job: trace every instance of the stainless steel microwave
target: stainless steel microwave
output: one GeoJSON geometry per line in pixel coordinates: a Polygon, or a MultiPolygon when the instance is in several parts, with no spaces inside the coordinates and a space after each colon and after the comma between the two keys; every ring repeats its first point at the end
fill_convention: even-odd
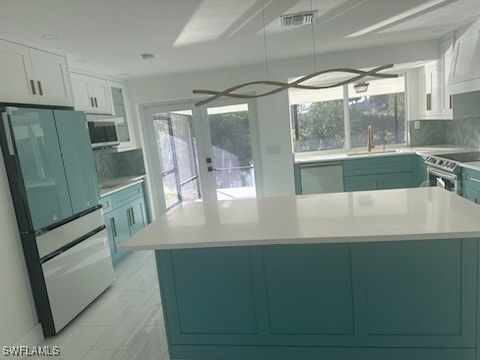
{"type": "Polygon", "coordinates": [[[119,144],[117,135],[116,126],[114,121],[88,121],[88,125],[92,146],[93,149],[105,148],[110,147],[118,146],[119,144]]]}

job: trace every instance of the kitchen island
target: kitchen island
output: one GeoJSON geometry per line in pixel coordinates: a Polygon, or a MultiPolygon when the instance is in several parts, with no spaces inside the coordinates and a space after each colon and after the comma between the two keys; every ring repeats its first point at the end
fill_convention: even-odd
{"type": "Polygon", "coordinates": [[[122,245],[125,250],[155,250],[170,354],[171,359],[356,359],[480,359],[477,344],[479,339],[477,302],[478,278],[478,240],[480,233],[480,206],[439,188],[418,188],[259,199],[187,204],[161,217],[122,245]]]}

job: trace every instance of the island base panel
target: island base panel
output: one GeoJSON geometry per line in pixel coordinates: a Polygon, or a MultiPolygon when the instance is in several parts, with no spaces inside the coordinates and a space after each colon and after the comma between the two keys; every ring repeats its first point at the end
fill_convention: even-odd
{"type": "Polygon", "coordinates": [[[458,360],[477,359],[477,340],[478,238],[357,243],[253,246],[172,250],[156,250],[156,256],[169,350],[171,359],[213,360],[328,359],[382,360],[387,359],[458,360]]]}

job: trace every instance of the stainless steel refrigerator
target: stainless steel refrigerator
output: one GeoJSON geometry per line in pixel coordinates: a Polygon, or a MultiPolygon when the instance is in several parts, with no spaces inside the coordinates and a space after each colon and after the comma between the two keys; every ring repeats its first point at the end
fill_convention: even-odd
{"type": "Polygon", "coordinates": [[[38,316],[46,336],[55,335],[109,286],[114,281],[114,276],[109,247],[99,200],[99,191],[90,140],[84,113],[65,109],[4,106],[0,110],[2,118],[0,140],[29,276],[38,316]]]}

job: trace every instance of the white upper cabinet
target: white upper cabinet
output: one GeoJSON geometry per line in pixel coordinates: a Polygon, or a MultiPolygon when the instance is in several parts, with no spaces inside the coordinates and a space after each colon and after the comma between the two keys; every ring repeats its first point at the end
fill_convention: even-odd
{"type": "Polygon", "coordinates": [[[452,93],[460,93],[480,90],[480,20],[478,20],[467,27],[458,31],[456,35],[456,39],[453,51],[452,69],[449,86],[452,93]]]}
{"type": "Polygon", "coordinates": [[[0,39],[0,82],[2,85],[0,88],[0,102],[49,105],[72,106],[73,102],[70,90],[70,85],[67,71],[65,58],[62,56],[39,50],[29,48],[25,46],[0,39]]]}
{"type": "Polygon", "coordinates": [[[76,110],[83,111],[90,114],[112,114],[112,110],[110,102],[110,98],[111,98],[109,86],[106,80],[75,73],[70,73],[74,99],[76,110]]]}
{"type": "Polygon", "coordinates": [[[30,49],[30,55],[32,63],[39,101],[40,104],[50,105],[48,104],[71,106],[72,104],[72,97],[67,68],[65,58],[61,56],[34,49],[30,49]]]}
{"type": "Polygon", "coordinates": [[[451,76],[453,49],[453,37],[442,41],[440,45],[441,51],[441,55],[439,60],[432,61],[424,65],[419,84],[420,97],[418,114],[421,119],[453,119],[452,102],[452,97],[448,83],[451,76]]]}

